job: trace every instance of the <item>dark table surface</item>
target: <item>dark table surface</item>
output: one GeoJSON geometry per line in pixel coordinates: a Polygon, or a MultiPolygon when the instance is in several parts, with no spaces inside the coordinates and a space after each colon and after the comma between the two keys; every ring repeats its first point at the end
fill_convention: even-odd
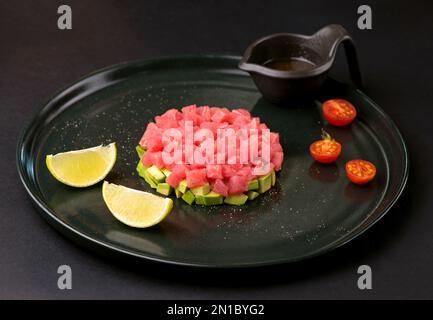
{"type": "MultiPolygon", "coordinates": [[[[353,298],[433,298],[433,212],[432,181],[433,177],[432,118],[433,87],[431,82],[433,46],[432,1],[408,1],[400,4],[395,1],[370,1],[373,12],[373,30],[357,30],[357,9],[364,1],[164,1],[67,1],[73,11],[73,30],[61,31],[57,29],[57,9],[62,1],[12,1],[0,0],[0,107],[1,113],[0,254],[0,298],[112,298],[175,299],[250,298],[254,299],[353,298]],[[33,117],[49,96],[80,77],[99,68],[122,61],[165,55],[208,53],[242,54],[245,47],[257,37],[276,32],[296,32],[310,34],[329,23],[341,23],[352,33],[357,43],[366,92],[394,119],[406,140],[411,157],[411,169],[408,185],[399,202],[378,224],[353,242],[327,255],[298,264],[247,270],[202,270],[174,267],[151,263],[122,262],[98,256],[77,246],[50,227],[34,209],[21,184],[16,170],[15,153],[17,138],[24,125],[33,117]],[[357,288],[357,267],[363,264],[370,265],[373,271],[373,290],[362,291],[357,288]],[[57,289],[57,267],[63,264],[71,265],[73,273],[73,290],[57,289]]],[[[344,56],[340,51],[331,75],[342,81],[349,81],[344,56]]]]}

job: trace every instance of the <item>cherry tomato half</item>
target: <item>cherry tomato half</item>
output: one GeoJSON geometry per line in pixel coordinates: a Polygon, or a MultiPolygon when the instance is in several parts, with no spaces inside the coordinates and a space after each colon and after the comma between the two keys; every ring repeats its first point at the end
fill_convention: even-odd
{"type": "Polygon", "coordinates": [[[338,126],[345,126],[351,123],[355,118],[357,113],[355,107],[349,102],[343,99],[332,99],[325,101],[322,105],[322,109],[324,117],[331,125],[338,126]]]}
{"type": "Polygon", "coordinates": [[[335,162],[339,156],[341,152],[341,144],[331,138],[328,134],[324,133],[322,140],[316,141],[310,145],[310,152],[314,159],[319,162],[324,164],[335,162]]]}
{"type": "Polygon", "coordinates": [[[375,177],[376,173],[376,169],[375,165],[368,161],[364,160],[352,160],[346,163],[346,172],[347,176],[352,183],[359,184],[364,184],[369,182],[375,177]]]}

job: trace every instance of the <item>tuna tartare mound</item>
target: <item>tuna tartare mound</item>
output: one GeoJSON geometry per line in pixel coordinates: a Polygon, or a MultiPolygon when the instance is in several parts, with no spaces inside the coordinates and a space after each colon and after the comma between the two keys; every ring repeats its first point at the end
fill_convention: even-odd
{"type": "Polygon", "coordinates": [[[160,193],[168,196],[174,190],[177,197],[181,198],[189,204],[214,205],[225,203],[235,205],[242,205],[248,200],[252,200],[275,185],[277,172],[281,170],[284,154],[279,139],[279,134],[269,130],[265,123],[261,122],[259,117],[253,117],[246,109],[236,109],[230,110],[226,108],[190,105],[179,110],[171,108],[163,114],[155,117],[155,121],[148,124],[137,148],[140,159],[137,170],[150,186],[160,193]]]}

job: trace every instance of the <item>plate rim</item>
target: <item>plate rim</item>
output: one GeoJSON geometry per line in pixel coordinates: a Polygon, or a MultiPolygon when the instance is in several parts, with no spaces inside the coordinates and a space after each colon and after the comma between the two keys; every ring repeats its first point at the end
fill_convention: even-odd
{"type": "MultiPolygon", "coordinates": [[[[272,265],[293,263],[303,260],[311,259],[341,247],[354,240],[368,230],[385,216],[398,200],[406,187],[409,175],[410,162],[408,150],[405,140],[394,121],[379,105],[361,90],[350,85],[344,84],[364,99],[384,117],[396,135],[401,146],[401,150],[404,157],[404,171],[395,193],[387,205],[370,221],[364,225],[363,223],[341,238],[329,243],[313,252],[295,257],[289,257],[248,262],[213,263],[191,262],[161,257],[145,252],[138,253],[92,237],[74,228],[59,218],[49,209],[35,192],[35,186],[31,184],[23,155],[25,145],[29,142],[33,144],[34,140],[27,137],[30,132],[36,130],[44,116],[51,108],[55,100],[81,83],[105,72],[112,71],[140,64],[150,64],[164,61],[182,59],[215,59],[240,61],[242,57],[235,55],[213,54],[192,54],[188,55],[172,55],[124,61],[95,70],[64,86],[48,98],[21,131],[16,146],[16,164],[19,177],[28,195],[37,207],[38,211],[50,224],[69,238],[74,238],[81,246],[83,240],[96,249],[102,248],[108,252],[131,257],[174,265],[205,268],[234,268],[259,267],[272,265]]],[[[239,69],[239,74],[248,74],[239,69]]]]}

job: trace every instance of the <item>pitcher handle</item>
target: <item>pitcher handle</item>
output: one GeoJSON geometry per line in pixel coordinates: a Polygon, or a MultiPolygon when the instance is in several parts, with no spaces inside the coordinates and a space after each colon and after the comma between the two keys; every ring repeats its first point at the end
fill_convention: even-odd
{"type": "Polygon", "coordinates": [[[324,27],[315,34],[312,38],[320,39],[320,42],[325,42],[330,44],[330,47],[327,48],[329,53],[329,58],[334,59],[337,51],[340,44],[343,43],[344,48],[346,57],[348,64],[350,76],[351,80],[356,87],[362,88],[362,81],[358,58],[356,49],[354,41],[347,31],[343,26],[337,24],[333,24],[324,27]]]}

